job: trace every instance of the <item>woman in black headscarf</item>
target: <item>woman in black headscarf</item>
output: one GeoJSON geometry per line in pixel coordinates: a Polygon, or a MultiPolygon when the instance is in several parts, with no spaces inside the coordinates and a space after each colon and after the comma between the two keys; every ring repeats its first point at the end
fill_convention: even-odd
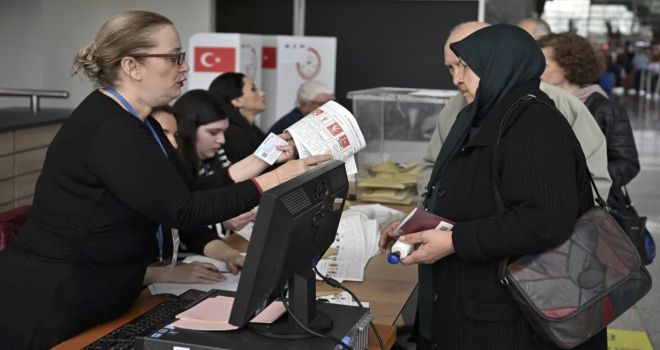
{"type": "MultiPolygon", "coordinates": [[[[532,37],[522,29],[509,25],[494,25],[477,31],[463,40],[449,46],[460,59],[461,69],[455,77],[459,89],[469,103],[460,113],[438,156],[428,187],[425,209],[455,222],[453,232],[432,230],[402,236],[403,241],[420,245],[414,253],[402,260],[404,264],[419,264],[419,320],[418,349],[531,350],[559,349],[537,337],[508,291],[498,280],[498,262],[505,257],[516,257],[553,248],[567,240],[572,232],[576,219],[594,204],[584,155],[574,133],[564,117],[551,108],[526,96],[534,95],[536,99],[554,105],[553,101],[539,89],[540,77],[545,67],[544,55],[532,37]],[[506,211],[497,212],[491,172],[494,146],[499,138],[501,124],[506,113],[510,112],[500,140],[498,163],[499,189],[506,211]]],[[[603,331],[575,349],[608,349],[603,331]]],[[[389,250],[397,236],[392,232],[399,222],[395,222],[384,231],[381,240],[381,248],[389,250]]]]}

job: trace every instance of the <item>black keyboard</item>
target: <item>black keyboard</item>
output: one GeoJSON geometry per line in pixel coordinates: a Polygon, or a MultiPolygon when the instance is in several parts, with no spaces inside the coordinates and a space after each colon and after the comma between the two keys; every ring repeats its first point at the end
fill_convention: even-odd
{"type": "Polygon", "coordinates": [[[183,310],[186,305],[193,301],[189,299],[183,299],[179,300],[168,300],[162,303],[140,316],[84,348],[84,350],[130,350],[134,349],[134,342],[135,336],[142,333],[158,323],[164,321],[171,319],[183,310]]]}

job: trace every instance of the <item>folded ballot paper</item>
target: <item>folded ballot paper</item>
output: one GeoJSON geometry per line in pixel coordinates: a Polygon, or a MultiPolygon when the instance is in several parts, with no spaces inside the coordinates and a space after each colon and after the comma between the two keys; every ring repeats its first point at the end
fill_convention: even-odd
{"type": "MultiPolygon", "coordinates": [[[[378,223],[376,219],[371,219],[365,214],[361,212],[356,211],[352,212],[344,212],[341,219],[336,237],[329,250],[329,254],[325,254],[323,259],[318,262],[317,267],[320,273],[325,276],[331,277],[340,282],[347,281],[363,281],[364,277],[364,270],[368,261],[374,256],[379,254],[378,242],[380,237],[378,223]]],[[[316,276],[317,280],[321,280],[320,276],[316,276]]]]}
{"type": "Polygon", "coordinates": [[[287,129],[295,142],[301,159],[323,154],[332,154],[334,158],[345,162],[348,176],[357,173],[357,169],[354,154],[365,148],[366,142],[355,118],[349,111],[335,101],[330,101],[325,104],[287,129]]]}

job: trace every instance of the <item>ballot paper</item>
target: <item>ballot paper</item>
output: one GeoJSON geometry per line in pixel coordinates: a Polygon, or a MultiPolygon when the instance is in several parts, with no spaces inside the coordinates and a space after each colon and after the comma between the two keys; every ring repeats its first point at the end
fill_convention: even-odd
{"type": "MultiPolygon", "coordinates": [[[[345,212],[342,216],[336,237],[330,248],[334,249],[335,253],[329,255],[325,258],[320,260],[317,265],[319,271],[323,276],[331,277],[340,282],[347,281],[363,281],[364,277],[364,270],[368,261],[374,256],[379,254],[378,243],[379,238],[378,223],[375,219],[369,219],[365,214],[356,211],[354,212],[345,212]]],[[[317,276],[316,279],[321,281],[321,277],[317,276]]]]}
{"type": "Polygon", "coordinates": [[[357,173],[354,155],[366,146],[366,142],[355,118],[349,111],[334,101],[329,101],[287,129],[295,142],[301,159],[323,154],[332,154],[334,158],[345,162],[348,176],[357,173]]]}
{"type": "Polygon", "coordinates": [[[254,153],[257,157],[261,159],[270,165],[273,165],[278,158],[283,152],[279,150],[275,146],[285,146],[289,144],[278,136],[273,133],[270,133],[257,149],[254,153]]]}
{"type": "MultiPolygon", "coordinates": [[[[316,299],[323,299],[328,301],[328,303],[344,305],[359,306],[357,302],[353,300],[352,296],[347,292],[343,292],[331,293],[327,295],[320,296],[316,299]]],[[[369,302],[360,302],[364,308],[369,308],[369,302]]]]}
{"type": "MultiPolygon", "coordinates": [[[[228,272],[222,275],[226,277],[226,281],[211,284],[179,283],[156,283],[149,285],[149,289],[152,295],[159,294],[169,294],[180,295],[191,289],[199,290],[207,292],[213,289],[232,291],[236,291],[237,289],[241,274],[239,269],[239,274],[235,275],[228,272]]],[[[194,255],[186,258],[182,263],[201,262],[213,263],[219,271],[228,271],[225,261],[215,259],[199,255],[194,255]]]]}

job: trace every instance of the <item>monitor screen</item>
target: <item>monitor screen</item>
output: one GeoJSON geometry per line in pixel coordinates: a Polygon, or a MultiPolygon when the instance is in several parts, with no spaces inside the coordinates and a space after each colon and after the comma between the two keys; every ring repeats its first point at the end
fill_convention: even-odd
{"type": "Polygon", "coordinates": [[[294,275],[311,271],[314,259],[323,254],[334,241],[348,191],[348,181],[344,163],[334,159],[300,176],[263,193],[259,206],[259,210],[251,238],[230,318],[229,323],[242,328],[278,296],[278,288],[282,288],[294,275]]]}

